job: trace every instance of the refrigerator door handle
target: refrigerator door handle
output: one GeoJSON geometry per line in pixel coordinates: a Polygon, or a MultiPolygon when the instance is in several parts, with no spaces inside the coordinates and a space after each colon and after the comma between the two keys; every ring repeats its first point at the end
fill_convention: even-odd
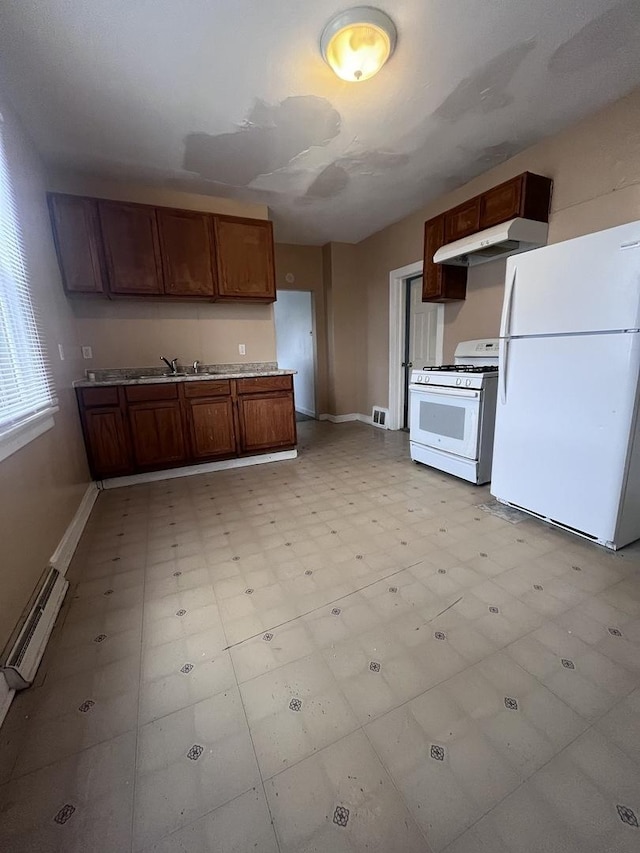
{"type": "Polygon", "coordinates": [[[513,294],[516,282],[517,268],[514,263],[513,274],[507,284],[501,320],[500,338],[508,337],[510,333],[511,319],[511,313],[513,294]]]}
{"type": "Polygon", "coordinates": [[[505,338],[500,338],[499,343],[499,395],[501,404],[505,404],[507,395],[507,373],[508,351],[509,341],[505,338]]]}

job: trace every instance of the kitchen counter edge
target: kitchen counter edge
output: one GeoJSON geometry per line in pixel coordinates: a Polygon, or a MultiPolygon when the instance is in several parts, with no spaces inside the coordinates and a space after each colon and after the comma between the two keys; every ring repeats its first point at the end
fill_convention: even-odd
{"type": "Polygon", "coordinates": [[[86,388],[114,386],[148,385],[200,381],[209,381],[291,375],[295,375],[298,371],[283,369],[261,371],[225,372],[205,374],[191,374],[184,376],[176,376],[164,375],[139,378],[120,379],[116,378],[97,380],[82,379],[73,382],[73,388],[86,388]]]}

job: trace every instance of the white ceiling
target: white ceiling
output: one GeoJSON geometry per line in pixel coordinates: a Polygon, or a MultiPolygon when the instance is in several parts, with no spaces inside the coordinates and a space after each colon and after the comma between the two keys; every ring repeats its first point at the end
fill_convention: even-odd
{"type": "Polygon", "coordinates": [[[339,80],[324,63],[317,47],[324,23],[348,4],[339,0],[5,0],[0,0],[0,69],[10,97],[47,162],[58,166],[215,195],[259,201],[270,205],[278,240],[305,243],[359,240],[640,84],[640,0],[381,0],[377,5],[393,17],[399,33],[395,55],[376,78],[355,85],[339,80]]]}

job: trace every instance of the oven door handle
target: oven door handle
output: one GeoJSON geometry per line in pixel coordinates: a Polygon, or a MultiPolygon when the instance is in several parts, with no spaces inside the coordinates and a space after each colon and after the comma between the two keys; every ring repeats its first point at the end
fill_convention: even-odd
{"type": "Polygon", "coordinates": [[[437,389],[432,387],[427,388],[423,385],[410,384],[410,391],[418,392],[426,396],[426,395],[446,397],[454,397],[472,399],[477,399],[479,396],[479,391],[468,389],[437,389]]]}

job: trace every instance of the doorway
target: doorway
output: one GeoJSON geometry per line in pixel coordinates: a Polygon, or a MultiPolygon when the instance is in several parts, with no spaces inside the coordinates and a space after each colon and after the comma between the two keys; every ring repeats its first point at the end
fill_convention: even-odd
{"type": "Polygon", "coordinates": [[[277,290],[277,300],[274,304],[274,314],[276,337],[276,354],[278,366],[298,371],[293,377],[296,412],[312,418],[316,417],[315,400],[315,370],[313,328],[313,310],[312,293],[308,291],[277,290]]]}
{"type": "Polygon", "coordinates": [[[409,386],[412,370],[428,366],[434,366],[438,363],[437,342],[438,304],[422,301],[423,280],[421,275],[405,280],[405,337],[402,367],[404,371],[403,408],[402,428],[408,430],[410,426],[409,386]]]}
{"type": "Polygon", "coordinates": [[[443,353],[444,321],[444,305],[438,303],[422,302],[422,261],[390,272],[389,334],[389,429],[408,429],[410,425],[409,385],[412,369],[442,364],[443,353]]]}

